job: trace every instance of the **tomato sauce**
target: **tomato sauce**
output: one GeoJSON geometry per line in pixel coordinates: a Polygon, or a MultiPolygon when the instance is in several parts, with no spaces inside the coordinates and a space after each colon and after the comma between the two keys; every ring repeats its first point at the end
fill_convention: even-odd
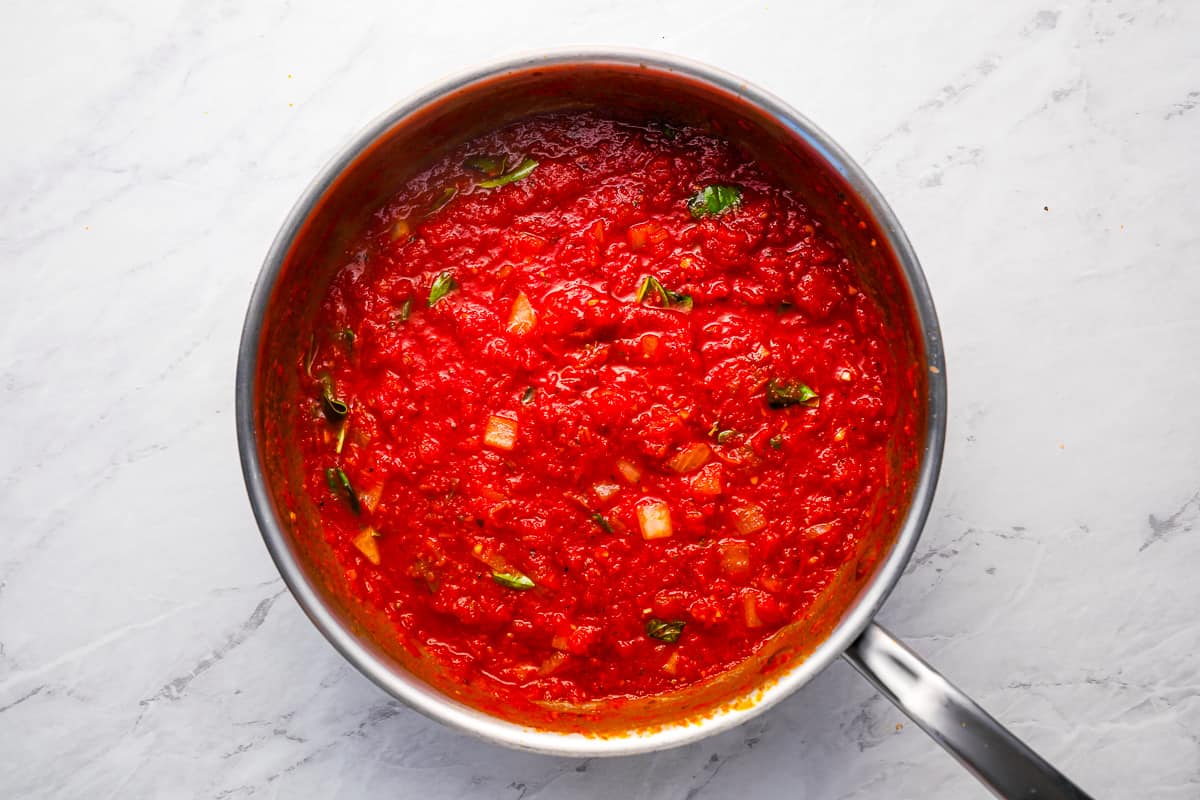
{"type": "Polygon", "coordinates": [[[567,703],[652,695],[692,686],[745,660],[785,624],[800,617],[854,551],[872,500],[882,488],[904,366],[894,361],[880,309],[856,283],[854,268],[801,199],[733,146],[698,129],[630,123],[590,112],[534,117],[473,140],[400,187],[336,276],[321,307],[310,352],[297,364],[305,394],[297,432],[326,535],[359,600],[387,611],[400,641],[435,660],[458,681],[490,685],[499,699],[567,703]]]}

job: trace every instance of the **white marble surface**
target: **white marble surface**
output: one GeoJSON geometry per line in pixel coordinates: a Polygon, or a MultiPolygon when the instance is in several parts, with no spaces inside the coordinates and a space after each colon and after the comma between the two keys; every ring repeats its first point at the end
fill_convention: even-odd
{"type": "Polygon", "coordinates": [[[957,798],[986,796],[960,768],[840,662],[778,708],[741,729],[680,750],[621,760],[571,761],[512,752],[459,736],[395,704],[345,664],[302,616],[266,557],[242,490],[232,419],[234,357],[245,306],[261,260],[287,209],[333,149],[385,107],[450,71],[519,50],[578,43],[651,46],[718,64],[778,93],[818,121],[863,163],[895,207],[922,257],[943,322],[951,388],[950,433],[939,496],[916,558],[881,619],[1098,797],[1200,797],[1200,235],[1200,4],[1185,2],[926,2],[699,3],[456,4],[380,2],[350,11],[342,3],[62,0],[9,4],[0,33],[0,276],[0,413],[0,797],[140,797],[703,798],[957,798]]]}

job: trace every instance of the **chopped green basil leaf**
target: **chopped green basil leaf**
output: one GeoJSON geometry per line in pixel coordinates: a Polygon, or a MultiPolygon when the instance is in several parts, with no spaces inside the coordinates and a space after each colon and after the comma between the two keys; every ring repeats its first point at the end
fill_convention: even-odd
{"type": "Polygon", "coordinates": [[[349,412],[349,406],[344,400],[340,399],[335,396],[331,380],[327,377],[322,381],[323,387],[322,396],[324,412],[327,418],[331,421],[340,421],[346,418],[349,412]]]}
{"type": "Polygon", "coordinates": [[[335,453],[340,454],[343,450],[346,432],[349,425],[349,421],[346,421],[340,426],[335,447],[335,453]]]}
{"type": "Polygon", "coordinates": [[[482,181],[477,184],[480,188],[494,188],[506,185],[520,180],[531,174],[538,165],[538,162],[529,158],[525,158],[518,166],[511,171],[502,174],[488,180],[482,181]]]}
{"type": "Polygon", "coordinates": [[[783,443],[783,438],[781,434],[778,434],[770,438],[768,442],[771,447],[776,450],[781,450],[783,443]]]}
{"type": "Polygon", "coordinates": [[[475,155],[467,158],[463,164],[464,168],[477,172],[491,178],[501,175],[504,171],[506,164],[506,157],[502,156],[475,155]]]}
{"type": "Polygon", "coordinates": [[[521,399],[522,404],[528,404],[532,402],[536,393],[536,387],[530,386],[525,389],[521,399]]]}
{"type": "Polygon", "coordinates": [[[813,409],[819,406],[819,396],[815,391],[805,384],[798,381],[782,382],[773,378],[769,383],[767,389],[767,401],[770,406],[778,408],[799,404],[813,409]]]}
{"type": "Polygon", "coordinates": [[[331,487],[335,492],[340,490],[345,493],[352,511],[357,514],[361,512],[361,504],[348,478],[342,469],[338,468],[327,469],[326,475],[331,487]]]}
{"type": "Polygon", "coordinates": [[[613,528],[611,524],[602,513],[597,512],[592,514],[593,521],[603,530],[608,533],[613,533],[613,528]]]}
{"type": "Polygon", "coordinates": [[[412,299],[410,298],[404,301],[399,310],[398,317],[401,322],[405,322],[410,318],[412,307],[412,299]]]}
{"type": "Polygon", "coordinates": [[[659,131],[663,136],[669,140],[674,140],[678,134],[678,129],[672,125],[662,121],[653,121],[648,124],[651,129],[659,131]]]}
{"type": "Polygon", "coordinates": [[[717,215],[740,204],[742,197],[741,190],[733,186],[717,185],[710,185],[702,189],[688,201],[688,208],[694,218],[699,219],[705,217],[717,215]]]}
{"type": "Polygon", "coordinates": [[[678,641],[685,625],[684,621],[666,621],[655,618],[650,618],[646,623],[645,629],[648,636],[669,643],[674,643],[678,641]]]}
{"type": "Polygon", "coordinates": [[[434,202],[427,213],[431,215],[442,209],[455,197],[458,192],[456,187],[450,186],[443,189],[442,193],[434,202]]]}
{"type": "Polygon", "coordinates": [[[492,574],[493,580],[497,583],[512,589],[524,591],[535,588],[535,583],[527,576],[518,572],[501,572],[493,570],[492,574]]]}
{"type": "Polygon", "coordinates": [[[641,305],[652,292],[660,298],[663,307],[680,309],[689,312],[693,307],[693,301],[690,296],[677,293],[667,289],[663,285],[655,276],[649,275],[644,278],[635,295],[635,302],[641,305]]]}
{"type": "Polygon", "coordinates": [[[452,274],[448,272],[444,272],[437,276],[432,283],[428,298],[428,306],[431,307],[453,290],[459,287],[452,274]]]}
{"type": "Polygon", "coordinates": [[[635,294],[635,302],[640,304],[644,301],[646,297],[652,289],[661,293],[665,303],[665,291],[658,280],[652,276],[646,276],[635,294]]]}
{"type": "Polygon", "coordinates": [[[718,444],[724,444],[736,435],[736,431],[730,429],[726,429],[718,432],[715,437],[718,444]]]}

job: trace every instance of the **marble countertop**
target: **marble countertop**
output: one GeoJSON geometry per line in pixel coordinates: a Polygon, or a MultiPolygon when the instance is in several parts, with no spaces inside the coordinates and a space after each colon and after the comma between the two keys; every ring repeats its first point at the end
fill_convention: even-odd
{"type": "Polygon", "coordinates": [[[0,796],[60,798],[161,797],[682,798],[955,798],[987,796],[964,771],[842,662],[748,726],[678,750],[618,760],[568,760],[514,752],[457,735],[393,702],[346,664],[306,620],[274,571],[250,514],[238,465],[232,412],[234,361],[245,306],[263,256],[292,202],[336,147],[381,110],[448,72],[521,50],[601,42],[656,48],[714,63],[776,92],[816,120],[861,162],[892,203],[922,258],[943,323],[951,383],[949,439],[936,505],[915,557],[880,619],[1097,797],[1200,797],[1200,263],[1200,4],[1180,2],[921,2],[701,3],[448,4],[376,3],[351,12],[336,3],[102,0],[11,7],[0,35],[0,83],[7,110],[0,132],[0,376],[4,435],[0,463],[0,796]]]}

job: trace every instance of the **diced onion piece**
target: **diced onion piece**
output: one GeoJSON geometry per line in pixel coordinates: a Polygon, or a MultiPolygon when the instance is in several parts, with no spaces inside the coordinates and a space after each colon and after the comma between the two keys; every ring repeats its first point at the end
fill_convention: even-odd
{"type": "Polygon", "coordinates": [[[640,249],[645,246],[647,233],[648,233],[645,223],[639,223],[628,228],[626,232],[628,242],[631,249],[636,250],[640,249]]]}
{"type": "Polygon", "coordinates": [[[783,591],[785,584],[780,578],[768,575],[761,575],[757,578],[757,582],[768,591],[777,593],[783,591]]]}
{"type": "Polygon", "coordinates": [[[673,650],[671,654],[663,665],[662,670],[671,675],[675,675],[677,672],[679,655],[678,650],[673,650]]]}
{"type": "Polygon", "coordinates": [[[535,327],[537,318],[528,298],[522,291],[514,300],[507,325],[507,330],[516,335],[525,335],[535,327]]]}
{"type": "Polygon", "coordinates": [[[490,447],[501,450],[509,451],[514,448],[518,433],[518,424],[516,420],[493,415],[488,420],[484,436],[484,443],[490,447]]]}
{"type": "Polygon", "coordinates": [[[586,510],[590,511],[591,507],[591,504],[589,500],[585,495],[571,491],[563,492],[563,497],[574,502],[586,510]]]}
{"type": "Polygon", "coordinates": [[[833,527],[833,525],[829,523],[820,523],[808,527],[802,533],[808,538],[818,538],[829,532],[833,527]]]}
{"type": "Polygon", "coordinates": [[[762,627],[763,623],[757,612],[756,596],[752,592],[748,592],[743,598],[744,616],[747,627],[752,628],[762,627]]]}
{"type": "Polygon", "coordinates": [[[360,494],[359,497],[362,507],[369,512],[374,512],[378,506],[381,498],[384,485],[380,484],[360,494]]]}
{"type": "Polygon", "coordinates": [[[750,572],[750,548],[748,543],[731,541],[720,544],[722,569],[733,577],[744,577],[750,572]]]}
{"type": "Polygon", "coordinates": [[[592,491],[599,500],[606,501],[612,497],[620,491],[620,487],[617,483],[601,481],[597,483],[592,487],[592,491]]]}
{"type": "MultiPolygon", "coordinates": [[[[543,676],[548,675],[554,672],[568,657],[568,653],[558,649],[546,658],[538,669],[538,675],[543,676]]],[[[556,647],[558,645],[551,645],[556,647]]]]}
{"type": "Polygon", "coordinates": [[[630,249],[637,250],[645,247],[647,243],[657,245],[669,237],[669,233],[656,223],[652,221],[645,221],[630,226],[627,230],[627,239],[630,249]]]}
{"type": "Polygon", "coordinates": [[[703,496],[714,496],[722,494],[722,468],[720,463],[714,462],[705,465],[693,476],[691,485],[694,493],[703,496]]]}
{"type": "Polygon", "coordinates": [[[617,469],[624,478],[629,482],[635,484],[640,481],[641,473],[641,469],[632,462],[626,459],[619,459],[616,463],[617,469]]]}
{"type": "Polygon", "coordinates": [[[648,357],[653,355],[657,351],[660,341],[659,337],[654,334],[647,334],[641,338],[641,345],[644,355],[648,357]]]}
{"type": "Polygon", "coordinates": [[[494,487],[487,485],[482,485],[477,490],[480,496],[493,501],[504,501],[508,499],[508,496],[494,487]]]}
{"type": "Polygon", "coordinates": [[[766,527],[767,522],[762,510],[759,506],[752,504],[732,510],[735,520],[735,526],[738,532],[744,534],[753,534],[766,527]]]}
{"type": "Polygon", "coordinates": [[[651,540],[670,537],[673,533],[669,506],[661,500],[650,500],[638,506],[637,511],[638,520],[642,535],[645,540],[651,540]]]}
{"type": "Polygon", "coordinates": [[[376,540],[377,534],[373,528],[368,527],[363,530],[353,539],[353,543],[356,547],[368,561],[375,565],[379,565],[381,560],[379,551],[376,540]]]}
{"type": "Polygon", "coordinates": [[[395,241],[401,238],[406,237],[411,234],[411,227],[408,221],[404,219],[402,219],[393,224],[391,231],[391,240],[395,241]]]}
{"type": "Polygon", "coordinates": [[[679,473],[683,474],[691,472],[703,466],[711,454],[711,448],[703,442],[696,442],[681,449],[668,463],[669,467],[679,473]]]}

